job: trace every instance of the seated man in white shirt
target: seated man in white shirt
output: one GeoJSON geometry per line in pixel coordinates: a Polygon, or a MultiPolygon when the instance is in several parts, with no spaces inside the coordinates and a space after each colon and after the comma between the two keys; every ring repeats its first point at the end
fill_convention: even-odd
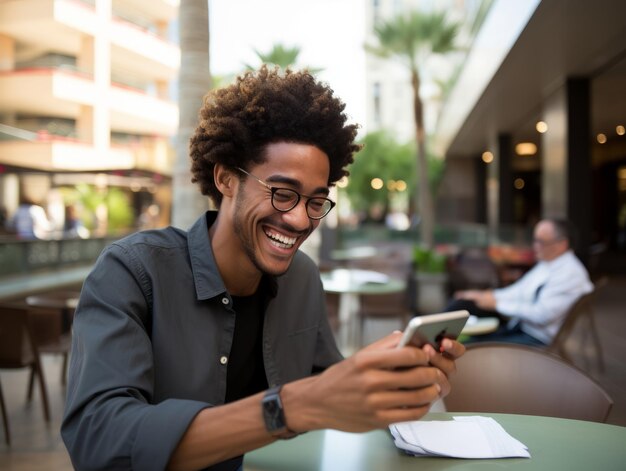
{"type": "Polygon", "coordinates": [[[498,315],[501,319],[501,327],[492,334],[471,338],[470,343],[474,341],[499,341],[532,345],[546,345],[551,342],[561,325],[568,311],[581,296],[593,290],[593,285],[586,269],[570,248],[571,230],[568,221],[554,219],[543,219],[534,228],[533,248],[538,263],[518,281],[504,288],[491,290],[471,290],[459,291],[454,294],[455,299],[446,310],[468,309],[470,313],[479,317],[498,315]]]}

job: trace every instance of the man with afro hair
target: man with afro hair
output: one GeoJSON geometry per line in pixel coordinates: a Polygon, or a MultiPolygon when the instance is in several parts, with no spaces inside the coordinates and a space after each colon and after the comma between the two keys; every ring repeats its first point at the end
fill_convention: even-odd
{"type": "Polygon", "coordinates": [[[243,453],[308,430],[329,428],[357,432],[387,427],[390,423],[419,419],[433,402],[450,391],[447,376],[455,370],[455,359],[464,352],[463,346],[450,340],[444,341],[442,354],[429,346],[395,348],[401,335],[398,331],[343,360],[328,323],[319,272],[314,262],[298,249],[335,204],[329,198],[329,188],[343,177],[357,150],[355,125],[348,124],[343,105],[330,88],[308,73],[263,69],[247,73],[228,87],[210,92],[204,101],[190,147],[193,179],[219,210],[204,213],[187,232],[172,227],[136,233],[107,247],[85,282],[74,320],[72,360],[62,435],[76,469],[137,470],[186,469],[241,470],[243,453]]]}

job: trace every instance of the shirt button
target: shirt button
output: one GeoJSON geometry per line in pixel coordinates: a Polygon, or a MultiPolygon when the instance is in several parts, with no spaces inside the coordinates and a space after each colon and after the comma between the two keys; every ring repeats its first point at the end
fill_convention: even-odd
{"type": "Polygon", "coordinates": [[[229,304],[229,301],[227,297],[223,297],[225,298],[222,298],[222,303],[225,305],[229,304]]]}
{"type": "Polygon", "coordinates": [[[223,365],[227,364],[228,360],[227,356],[221,356],[220,359],[220,363],[223,365]]]}

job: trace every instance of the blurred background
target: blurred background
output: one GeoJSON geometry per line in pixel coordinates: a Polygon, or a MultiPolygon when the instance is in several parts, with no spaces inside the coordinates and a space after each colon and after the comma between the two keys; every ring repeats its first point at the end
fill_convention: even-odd
{"type": "MultiPolygon", "coordinates": [[[[0,302],[61,289],[77,290],[103,247],[130,232],[173,225],[186,229],[210,204],[189,180],[188,140],[195,127],[203,96],[210,89],[231,83],[237,75],[266,63],[296,69],[307,68],[332,87],[345,104],[349,121],[360,125],[359,141],[365,144],[346,177],[331,192],[338,204],[302,248],[326,271],[336,267],[371,268],[399,278],[416,269],[444,286],[440,295],[432,287],[417,297],[432,304],[410,307],[424,313],[439,308],[454,288],[503,286],[518,278],[535,263],[531,247],[532,227],[541,217],[565,217],[578,229],[573,246],[595,279],[611,274],[610,292],[599,298],[606,305],[598,325],[605,349],[606,371],[598,376],[615,397],[624,397],[623,301],[626,276],[626,2],[617,0],[82,0],[0,0],[0,302]],[[375,254],[387,264],[368,265],[375,254]],[[466,271],[461,256],[475,260],[466,271]]],[[[41,448],[58,451],[62,468],[68,462],[57,434],[44,434],[23,417],[17,419],[24,443],[39,435],[41,448]]],[[[618,403],[613,423],[626,424],[626,404],[618,403]]],[[[14,376],[15,396],[22,400],[22,377],[14,376]]],[[[52,391],[61,410],[64,390],[58,385],[52,391]]]]}
{"type": "Polygon", "coordinates": [[[616,0],[593,2],[464,0],[219,1],[131,0],[1,0],[0,15],[0,277],[28,275],[51,267],[58,270],[91,263],[105,244],[131,231],[174,224],[185,229],[208,204],[189,182],[187,145],[205,91],[232,82],[236,75],[266,63],[312,70],[344,99],[349,120],[361,124],[359,140],[367,145],[334,193],[339,205],[305,249],[316,259],[328,259],[331,251],[355,244],[396,239],[452,255],[465,245],[486,247],[496,262],[526,262],[531,226],[542,216],[566,216],[577,226],[576,252],[586,263],[612,271],[624,269],[626,249],[626,94],[622,93],[626,80],[624,5],[616,0]],[[33,204],[40,207],[37,230],[21,230],[18,222],[33,204]]]}

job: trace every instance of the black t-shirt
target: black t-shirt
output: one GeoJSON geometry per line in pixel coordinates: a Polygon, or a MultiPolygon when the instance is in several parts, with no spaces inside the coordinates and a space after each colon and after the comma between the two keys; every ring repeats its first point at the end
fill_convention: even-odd
{"type": "Polygon", "coordinates": [[[244,297],[232,296],[234,309],[236,313],[235,330],[228,363],[227,378],[226,403],[232,402],[264,390],[268,388],[263,361],[262,346],[263,323],[266,300],[265,278],[260,284],[255,294],[244,297]]]}

